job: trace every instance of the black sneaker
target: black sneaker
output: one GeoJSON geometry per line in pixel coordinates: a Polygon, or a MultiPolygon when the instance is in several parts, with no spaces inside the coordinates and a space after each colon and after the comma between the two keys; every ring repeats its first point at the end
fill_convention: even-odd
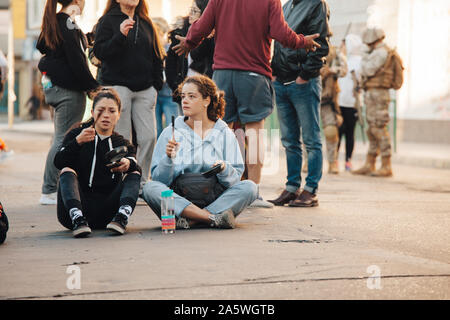
{"type": "Polygon", "coordinates": [[[107,229],[110,230],[114,231],[116,234],[123,235],[125,232],[128,221],[128,219],[125,215],[121,213],[117,213],[111,222],[107,225],[107,229]]]}
{"type": "Polygon", "coordinates": [[[89,226],[88,225],[87,221],[84,216],[82,216],[75,219],[75,221],[73,223],[73,236],[76,238],[82,238],[86,237],[91,234],[91,230],[89,226]]]}
{"type": "Polygon", "coordinates": [[[2,206],[1,201],[0,204],[0,244],[1,244],[6,240],[6,236],[9,226],[7,217],[2,206]]]}

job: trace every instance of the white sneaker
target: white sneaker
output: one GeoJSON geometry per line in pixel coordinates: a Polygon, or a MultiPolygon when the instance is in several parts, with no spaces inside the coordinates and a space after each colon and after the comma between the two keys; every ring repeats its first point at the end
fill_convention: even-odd
{"type": "Polygon", "coordinates": [[[258,197],[254,202],[249,205],[249,208],[273,208],[274,206],[273,204],[267,201],[263,200],[263,198],[262,197],[258,197]]]}
{"type": "Polygon", "coordinates": [[[55,192],[56,193],[46,194],[42,194],[39,202],[40,202],[41,205],[56,205],[57,203],[57,193],[55,192]]]}

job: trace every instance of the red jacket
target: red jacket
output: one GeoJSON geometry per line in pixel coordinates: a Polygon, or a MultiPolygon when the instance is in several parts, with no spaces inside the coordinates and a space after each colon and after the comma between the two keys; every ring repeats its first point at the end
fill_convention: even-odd
{"type": "Polygon", "coordinates": [[[304,47],[304,35],[298,35],[290,29],[285,21],[280,0],[210,0],[206,9],[199,20],[190,27],[186,40],[186,44],[189,49],[193,49],[214,30],[216,43],[213,70],[229,69],[250,71],[272,77],[272,71],[270,66],[271,42],[273,38],[287,48],[298,49],[304,47]]]}

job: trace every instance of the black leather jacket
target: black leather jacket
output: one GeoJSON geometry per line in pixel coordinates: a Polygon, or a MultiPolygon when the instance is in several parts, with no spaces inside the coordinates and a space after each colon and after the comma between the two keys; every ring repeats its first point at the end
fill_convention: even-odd
{"type": "Polygon", "coordinates": [[[273,75],[276,76],[278,81],[283,82],[294,81],[299,75],[302,79],[307,80],[319,76],[320,70],[329,51],[329,41],[328,43],[329,27],[328,23],[329,15],[329,7],[325,0],[289,0],[283,7],[284,16],[290,28],[299,34],[310,35],[319,33],[320,37],[314,40],[322,46],[314,52],[311,51],[308,53],[303,49],[296,50],[282,47],[279,42],[275,42],[274,53],[272,63],[273,75]]]}

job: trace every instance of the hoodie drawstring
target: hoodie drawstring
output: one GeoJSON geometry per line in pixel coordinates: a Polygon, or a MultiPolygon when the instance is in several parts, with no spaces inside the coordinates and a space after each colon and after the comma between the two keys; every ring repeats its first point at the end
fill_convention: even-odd
{"type": "MultiPolygon", "coordinates": [[[[111,152],[113,150],[111,137],[108,138],[109,148],[111,152]]],[[[115,175],[116,174],[112,174],[112,179],[114,179],[115,175]]]]}
{"type": "Polygon", "coordinates": [[[95,139],[94,154],[92,162],[90,177],[89,182],[89,187],[92,188],[92,184],[94,175],[96,160],[96,154],[98,141],[98,137],[96,134],[95,139]]]}

